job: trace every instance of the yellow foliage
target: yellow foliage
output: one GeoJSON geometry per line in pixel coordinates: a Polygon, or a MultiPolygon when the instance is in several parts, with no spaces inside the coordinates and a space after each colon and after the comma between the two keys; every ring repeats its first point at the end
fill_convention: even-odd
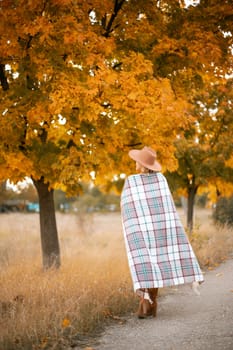
{"type": "Polygon", "coordinates": [[[222,182],[219,178],[219,180],[216,180],[215,185],[212,185],[208,196],[213,203],[215,203],[216,202],[218,198],[217,193],[217,189],[221,195],[222,196],[227,197],[232,196],[233,192],[233,183],[225,182],[223,179],[222,182]]]}
{"type": "Polygon", "coordinates": [[[229,167],[233,168],[233,156],[232,156],[227,160],[226,159],[225,164],[228,168],[229,167]]]}
{"type": "MultiPolygon", "coordinates": [[[[22,0],[15,3],[14,7],[8,6],[8,0],[2,0],[0,11],[1,18],[0,33],[1,56],[3,64],[11,67],[5,74],[9,83],[9,90],[0,92],[1,100],[1,123],[0,136],[2,144],[0,150],[1,163],[4,170],[2,176],[17,178],[24,174],[44,177],[53,186],[61,185],[67,187],[85,177],[93,170],[103,179],[117,172],[128,172],[131,166],[126,156],[130,147],[148,145],[156,148],[164,169],[174,170],[177,166],[177,161],[174,156],[174,141],[177,135],[190,126],[192,119],[190,112],[190,102],[196,91],[195,87],[186,90],[184,82],[192,81],[196,74],[201,74],[203,81],[211,83],[213,61],[219,63],[221,59],[222,42],[213,27],[200,27],[199,7],[183,10],[181,5],[182,25],[176,28],[171,35],[174,18],[170,18],[164,3],[156,6],[151,2],[144,2],[142,10],[141,2],[121,2],[122,7],[114,7],[112,2],[105,0],[84,1],[52,0],[41,7],[41,1],[37,0],[26,3],[22,0]],[[71,145],[77,149],[77,155],[70,151],[71,145]],[[193,10],[193,21],[188,17],[193,10]],[[175,81],[177,75],[183,79],[175,81]]],[[[224,18],[224,11],[221,7],[221,13],[224,18]]]]}

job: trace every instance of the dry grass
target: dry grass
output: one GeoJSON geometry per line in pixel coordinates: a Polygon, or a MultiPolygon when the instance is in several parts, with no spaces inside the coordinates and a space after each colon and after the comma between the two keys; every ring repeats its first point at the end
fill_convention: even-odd
{"type": "MultiPolygon", "coordinates": [[[[232,256],[233,252],[233,227],[222,226],[214,224],[212,217],[212,209],[196,209],[194,217],[194,228],[192,234],[188,237],[191,243],[202,269],[212,269],[217,266],[222,262],[232,256]]],[[[179,214],[185,227],[185,218],[183,212],[179,209],[179,214]]]]}
{"type": "Polygon", "coordinates": [[[131,311],[135,302],[126,258],[119,214],[115,215],[95,216],[85,216],[81,219],[74,215],[64,215],[58,213],[57,217],[62,257],[62,266],[60,270],[44,273],[41,268],[41,259],[38,215],[9,214],[0,216],[1,227],[0,232],[1,243],[0,250],[0,266],[1,270],[0,283],[0,312],[2,317],[0,321],[0,349],[17,349],[68,348],[68,343],[77,341],[83,334],[92,332],[108,318],[112,318],[131,311]]]}
{"type": "Polygon", "coordinates": [[[201,210],[197,211],[194,229],[192,234],[189,238],[200,264],[203,269],[212,269],[217,266],[228,258],[233,256],[233,228],[225,226],[215,225],[212,219],[212,215],[211,210],[201,210]]]}
{"type": "MultiPolygon", "coordinates": [[[[132,290],[132,285],[128,267],[121,227],[120,214],[112,214],[83,216],[58,214],[57,218],[61,249],[62,261],[62,268],[58,271],[43,272],[41,268],[41,258],[39,234],[39,218],[37,214],[1,214],[0,219],[0,266],[1,270],[0,281],[0,350],[19,349],[68,349],[70,345],[80,343],[84,335],[92,333],[109,318],[120,321],[117,316],[134,311],[137,301],[132,290]]],[[[218,229],[212,224],[209,211],[201,211],[196,214],[195,229],[191,239],[195,251],[202,266],[211,268],[226,258],[233,249],[233,239],[232,230],[226,228],[218,229]]]]}

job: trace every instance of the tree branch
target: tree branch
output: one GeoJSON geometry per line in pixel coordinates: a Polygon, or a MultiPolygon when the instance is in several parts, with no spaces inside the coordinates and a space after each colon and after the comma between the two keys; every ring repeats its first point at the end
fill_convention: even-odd
{"type": "Polygon", "coordinates": [[[225,122],[225,118],[223,117],[220,122],[220,124],[218,130],[216,130],[213,140],[210,143],[210,148],[213,149],[214,149],[214,148],[217,143],[219,139],[219,138],[223,132],[223,128],[227,125],[225,122]]]}
{"type": "Polygon", "coordinates": [[[6,91],[9,89],[9,85],[5,74],[5,66],[4,64],[0,64],[0,80],[2,87],[3,90],[6,91]]]}
{"type": "Polygon", "coordinates": [[[102,21],[105,30],[104,34],[103,34],[106,38],[110,36],[110,34],[113,30],[112,25],[113,27],[113,23],[122,7],[126,0],[115,0],[114,9],[108,22],[106,26],[106,13],[102,21]]]}
{"type": "Polygon", "coordinates": [[[140,142],[138,142],[136,143],[124,144],[125,147],[131,147],[129,148],[140,146],[142,146],[142,143],[140,142]]]}

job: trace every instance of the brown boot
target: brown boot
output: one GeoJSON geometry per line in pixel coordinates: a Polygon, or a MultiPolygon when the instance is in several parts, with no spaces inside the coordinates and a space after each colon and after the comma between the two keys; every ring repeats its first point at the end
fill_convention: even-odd
{"type": "Polygon", "coordinates": [[[156,300],[158,292],[158,288],[152,288],[148,289],[142,289],[137,293],[140,297],[139,306],[137,314],[140,319],[150,316],[156,317],[157,306],[157,302],[156,300]],[[146,292],[147,294],[147,295],[145,294],[146,292]]]}
{"type": "Polygon", "coordinates": [[[150,305],[149,301],[145,299],[142,297],[141,297],[139,302],[138,313],[137,311],[138,318],[142,319],[147,317],[148,315],[149,310],[150,306],[150,305]]]}
{"type": "Polygon", "coordinates": [[[157,302],[158,288],[149,288],[148,291],[150,299],[152,303],[150,303],[150,312],[151,316],[156,317],[157,311],[157,302]]]}

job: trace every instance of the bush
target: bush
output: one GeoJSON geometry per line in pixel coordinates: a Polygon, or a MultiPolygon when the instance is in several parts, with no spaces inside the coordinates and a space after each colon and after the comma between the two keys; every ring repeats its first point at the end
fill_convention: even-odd
{"type": "Polygon", "coordinates": [[[217,223],[224,224],[228,225],[233,226],[233,196],[232,196],[229,198],[221,197],[218,201],[215,208],[214,213],[213,212],[214,219],[217,223]]]}

